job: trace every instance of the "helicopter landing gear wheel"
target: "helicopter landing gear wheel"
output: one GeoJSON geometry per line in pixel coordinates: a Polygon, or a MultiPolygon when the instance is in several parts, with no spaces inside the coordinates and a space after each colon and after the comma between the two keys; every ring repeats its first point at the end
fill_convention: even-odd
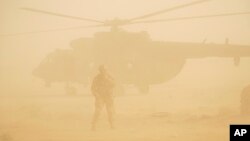
{"type": "Polygon", "coordinates": [[[45,87],[46,87],[50,88],[51,86],[51,82],[49,81],[45,81],[45,87]]]}
{"type": "Polygon", "coordinates": [[[142,84],[137,86],[141,94],[148,94],[149,92],[149,85],[147,84],[142,84]]]}

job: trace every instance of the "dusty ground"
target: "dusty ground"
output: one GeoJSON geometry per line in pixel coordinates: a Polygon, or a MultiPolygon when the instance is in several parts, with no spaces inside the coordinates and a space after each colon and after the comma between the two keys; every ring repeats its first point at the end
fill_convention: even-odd
{"type": "Polygon", "coordinates": [[[86,141],[172,141],[214,141],[229,141],[229,124],[234,123],[250,123],[250,118],[239,116],[237,110],[232,108],[216,110],[217,109],[206,104],[195,108],[190,107],[186,100],[179,101],[183,105],[178,107],[176,103],[177,100],[168,96],[159,98],[162,100],[151,102],[157,99],[152,94],[144,96],[138,96],[116,97],[116,130],[109,129],[106,113],[104,111],[100,120],[98,128],[96,132],[90,131],[90,123],[93,110],[93,98],[89,96],[37,96],[15,97],[1,97],[0,102],[0,141],[86,141]]]}

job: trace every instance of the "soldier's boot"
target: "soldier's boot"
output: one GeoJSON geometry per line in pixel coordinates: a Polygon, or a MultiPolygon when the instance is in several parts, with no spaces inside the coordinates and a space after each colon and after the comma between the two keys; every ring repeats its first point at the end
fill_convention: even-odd
{"type": "Polygon", "coordinates": [[[109,122],[110,126],[111,129],[115,129],[115,127],[114,122],[112,118],[109,118],[109,122]]]}
{"type": "Polygon", "coordinates": [[[96,124],[94,123],[92,123],[91,128],[92,131],[96,131],[96,124]]]}
{"type": "Polygon", "coordinates": [[[110,124],[110,128],[113,129],[115,129],[114,123],[112,121],[110,124]]]}
{"type": "Polygon", "coordinates": [[[91,123],[91,129],[92,131],[96,131],[97,118],[98,120],[97,116],[94,116],[94,117],[91,123]]]}

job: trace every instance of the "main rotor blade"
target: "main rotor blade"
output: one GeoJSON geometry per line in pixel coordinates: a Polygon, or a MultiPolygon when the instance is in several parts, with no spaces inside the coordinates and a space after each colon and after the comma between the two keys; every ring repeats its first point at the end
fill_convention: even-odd
{"type": "Polygon", "coordinates": [[[52,29],[46,30],[33,31],[27,32],[18,33],[10,34],[0,34],[0,37],[7,36],[12,36],[21,35],[32,34],[39,33],[52,32],[59,31],[72,30],[84,28],[99,27],[103,27],[107,25],[101,24],[98,25],[94,25],[84,26],[73,27],[63,28],[52,29]]]}
{"type": "Polygon", "coordinates": [[[209,1],[210,0],[199,0],[197,1],[193,1],[195,2],[188,3],[181,5],[170,8],[169,8],[159,11],[151,13],[141,16],[133,18],[129,20],[131,22],[137,20],[139,20],[147,18],[158,15],[168,12],[172,11],[186,7],[198,4],[209,1]]]}
{"type": "Polygon", "coordinates": [[[164,22],[176,21],[183,20],[199,19],[206,18],[222,17],[230,16],[241,15],[243,15],[250,14],[250,12],[239,12],[235,13],[231,13],[215,14],[209,15],[193,16],[182,17],[174,18],[163,19],[149,20],[139,21],[128,23],[131,24],[145,23],[149,23],[164,22]]]}
{"type": "Polygon", "coordinates": [[[95,20],[96,19],[85,18],[73,16],[63,14],[52,12],[42,10],[31,8],[20,8],[20,9],[34,12],[46,14],[51,15],[57,16],[61,17],[74,19],[87,21],[91,22],[104,23],[103,21],[95,20]]]}

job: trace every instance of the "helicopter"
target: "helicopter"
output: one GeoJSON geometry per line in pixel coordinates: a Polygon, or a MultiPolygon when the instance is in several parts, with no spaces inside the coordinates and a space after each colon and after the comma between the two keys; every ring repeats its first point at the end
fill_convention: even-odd
{"type": "MultiPolygon", "coordinates": [[[[95,27],[109,27],[110,31],[95,33],[93,37],[85,37],[73,40],[70,44],[72,48],[68,49],[58,49],[50,53],[33,71],[33,75],[42,79],[45,81],[46,86],[50,86],[51,83],[58,82],[66,82],[66,91],[69,93],[75,93],[72,83],[78,83],[88,85],[91,81],[95,71],[100,65],[105,64],[108,68],[123,91],[123,85],[132,85],[139,89],[140,92],[145,93],[149,93],[149,86],[152,85],[164,83],[177,76],[185,64],[187,59],[213,57],[218,57],[233,58],[235,66],[240,64],[240,57],[250,57],[250,46],[229,44],[227,39],[225,44],[201,43],[175,42],[157,41],[153,41],[147,32],[129,32],[122,29],[122,26],[138,24],[164,22],[220,17],[242,15],[250,14],[250,12],[227,13],[206,15],[181,17],[175,18],[147,20],[147,19],[161,14],[202,3],[209,0],[199,0],[172,7],[129,19],[116,19],[104,21],[93,19],[73,16],[26,7],[21,9],[28,11],[50,15],[61,17],[81,20],[89,22],[96,23],[95,25],[71,28],[72,29],[95,27]]],[[[65,29],[56,29],[51,31],[63,30],[65,29]]]]}

